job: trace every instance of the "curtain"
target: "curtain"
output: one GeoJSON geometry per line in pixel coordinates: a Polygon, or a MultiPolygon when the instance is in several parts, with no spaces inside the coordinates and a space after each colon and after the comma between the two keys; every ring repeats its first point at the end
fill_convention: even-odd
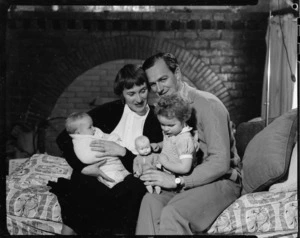
{"type": "Polygon", "coordinates": [[[266,120],[267,87],[269,76],[269,118],[277,117],[292,109],[293,104],[294,88],[297,88],[296,83],[292,81],[291,76],[293,73],[297,78],[296,68],[297,70],[297,23],[295,19],[292,15],[286,15],[284,16],[276,16],[269,18],[269,23],[266,36],[267,49],[266,58],[266,62],[264,74],[263,89],[262,98],[261,117],[266,120]],[[268,65],[270,66],[268,75],[268,65]],[[270,60],[269,57],[269,52],[270,54],[270,60]]]}

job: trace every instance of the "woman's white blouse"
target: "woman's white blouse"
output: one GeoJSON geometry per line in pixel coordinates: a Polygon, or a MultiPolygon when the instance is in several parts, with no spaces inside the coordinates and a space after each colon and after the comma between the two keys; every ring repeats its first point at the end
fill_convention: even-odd
{"type": "Polygon", "coordinates": [[[141,116],[137,114],[130,109],[126,103],[125,106],[122,117],[119,123],[113,131],[112,133],[114,133],[118,135],[121,139],[122,140],[122,144],[134,154],[138,154],[138,153],[135,148],[135,139],[143,134],[143,130],[145,121],[150,110],[148,104],[147,107],[147,112],[145,115],[141,116]]]}

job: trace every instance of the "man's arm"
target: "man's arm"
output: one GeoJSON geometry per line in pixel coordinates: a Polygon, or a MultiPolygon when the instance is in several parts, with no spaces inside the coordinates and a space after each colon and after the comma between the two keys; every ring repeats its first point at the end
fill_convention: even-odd
{"type": "Polygon", "coordinates": [[[216,101],[210,102],[207,100],[199,103],[196,101],[194,102],[197,118],[197,126],[200,142],[200,148],[204,153],[203,162],[195,167],[192,173],[188,176],[183,176],[185,184],[185,188],[192,188],[212,182],[224,175],[229,170],[230,164],[230,142],[229,115],[224,105],[216,101]]]}

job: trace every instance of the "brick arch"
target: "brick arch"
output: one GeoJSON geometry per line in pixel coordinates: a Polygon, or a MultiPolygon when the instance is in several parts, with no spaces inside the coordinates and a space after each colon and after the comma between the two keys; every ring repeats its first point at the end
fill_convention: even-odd
{"type": "Polygon", "coordinates": [[[194,55],[180,46],[176,45],[165,40],[146,36],[128,35],[103,38],[102,40],[97,39],[93,39],[84,46],[74,50],[64,57],[60,58],[53,62],[53,66],[54,72],[44,79],[41,86],[42,90],[38,91],[33,97],[28,107],[25,119],[26,123],[34,126],[37,122],[50,116],[52,110],[57,100],[61,94],[73,81],[77,77],[89,69],[106,62],[121,59],[144,59],[158,52],[169,52],[175,54],[181,66],[182,74],[187,78],[199,89],[212,92],[222,100],[227,107],[230,102],[230,96],[224,84],[213,71],[210,67],[203,62],[200,58],[194,55]]]}

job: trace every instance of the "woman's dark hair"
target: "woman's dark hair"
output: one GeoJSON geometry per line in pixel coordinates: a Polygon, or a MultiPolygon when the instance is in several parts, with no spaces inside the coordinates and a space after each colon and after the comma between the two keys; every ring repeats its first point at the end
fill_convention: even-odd
{"type": "Polygon", "coordinates": [[[180,122],[185,122],[189,120],[191,116],[192,112],[192,109],[189,103],[177,94],[174,94],[170,95],[165,95],[161,97],[160,98],[155,107],[155,114],[158,115],[165,117],[169,119],[177,118],[180,122]]]}
{"type": "Polygon", "coordinates": [[[145,72],[140,65],[130,64],[125,64],[119,71],[116,76],[114,83],[114,92],[117,96],[121,96],[125,88],[130,89],[136,85],[137,86],[142,86],[145,82],[149,91],[149,86],[145,72]]]}
{"type": "Polygon", "coordinates": [[[162,59],[163,59],[166,64],[172,73],[175,73],[175,71],[179,66],[178,62],[176,58],[173,54],[169,53],[164,53],[160,52],[150,57],[145,60],[142,66],[143,70],[145,71],[153,66],[157,60],[162,59]]]}

